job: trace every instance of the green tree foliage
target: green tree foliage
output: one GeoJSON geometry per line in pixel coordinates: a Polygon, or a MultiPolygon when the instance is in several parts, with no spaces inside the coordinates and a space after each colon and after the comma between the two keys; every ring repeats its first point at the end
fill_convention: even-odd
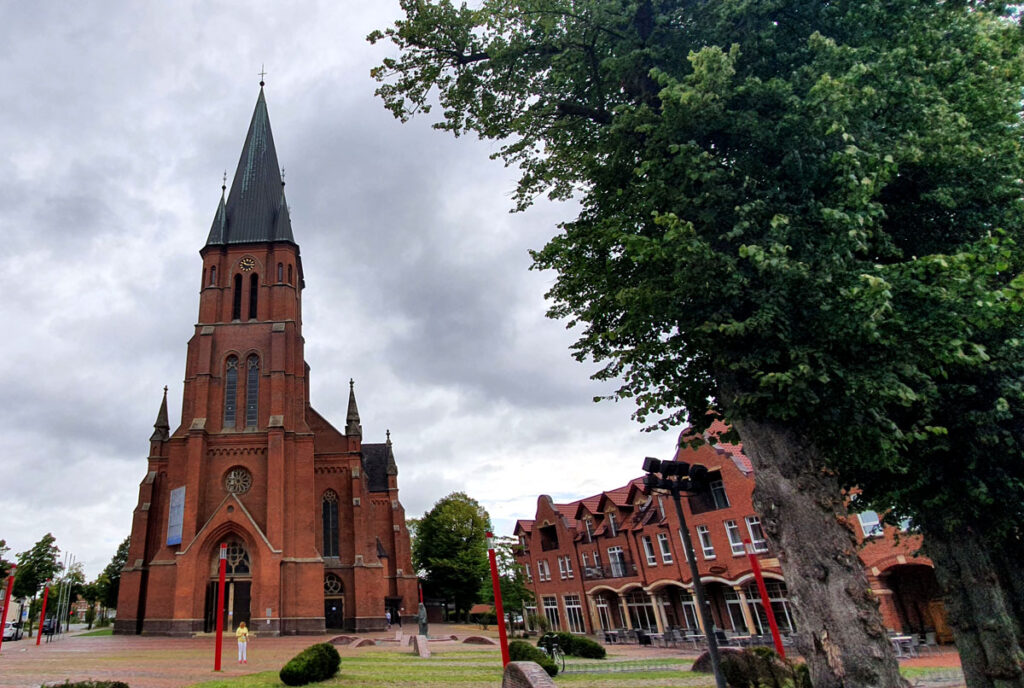
{"type": "Polygon", "coordinates": [[[10,568],[15,562],[6,559],[6,556],[10,549],[7,545],[5,539],[0,539],[0,579],[6,579],[9,573],[10,568]]]}
{"type": "Polygon", "coordinates": [[[19,554],[17,561],[17,569],[13,591],[14,597],[34,597],[42,588],[46,580],[53,580],[58,572],[62,570],[63,564],[58,561],[59,548],[55,544],[55,539],[52,534],[48,533],[30,549],[19,554]]]}
{"type": "MultiPolygon", "coordinates": [[[[523,566],[516,561],[514,553],[519,546],[517,538],[506,536],[494,537],[493,543],[499,575],[499,581],[502,597],[502,602],[509,628],[513,628],[512,621],[516,615],[524,615],[526,605],[535,606],[537,598],[528,584],[523,566]]],[[[493,583],[489,576],[483,583],[479,597],[483,602],[494,604],[493,583]]]]}
{"type": "Polygon", "coordinates": [[[1023,82],[1022,33],[1000,2],[752,0],[485,0],[472,8],[447,1],[402,0],[406,17],[369,40],[390,39],[400,52],[373,71],[386,106],[400,119],[441,106],[439,129],[501,141],[497,156],[523,170],[515,200],[522,210],[539,194],[580,200],[580,214],[534,256],[536,268],[557,270],[549,314],[581,329],[574,355],[603,364],[596,378],[620,382],[615,397],[635,400],[637,420],[660,429],[688,420],[701,429],[719,416],[734,423],[757,470],[756,503],[800,603],[801,647],[816,686],[898,684],[890,656],[848,533],[843,534],[841,489],[859,485],[867,504],[919,519],[949,587],[971,592],[951,615],[959,640],[980,645],[964,659],[971,685],[992,685],[992,675],[1024,686],[996,589],[983,599],[972,583],[985,550],[1020,552],[1022,468],[1020,445],[1022,303],[1020,97],[1023,82]],[[977,531],[982,549],[948,548],[953,532],[977,531]]]}
{"type": "Polygon", "coordinates": [[[116,608],[117,604],[121,574],[127,562],[130,540],[130,535],[119,545],[111,561],[104,569],[95,582],[99,595],[99,600],[104,608],[116,608]]]}
{"type": "Polygon", "coordinates": [[[486,534],[491,528],[489,515],[479,503],[462,492],[454,492],[441,499],[420,519],[412,549],[413,561],[418,570],[425,572],[425,584],[429,589],[453,603],[457,613],[465,614],[477,599],[483,583],[488,577],[489,566],[486,545],[486,534]]]}

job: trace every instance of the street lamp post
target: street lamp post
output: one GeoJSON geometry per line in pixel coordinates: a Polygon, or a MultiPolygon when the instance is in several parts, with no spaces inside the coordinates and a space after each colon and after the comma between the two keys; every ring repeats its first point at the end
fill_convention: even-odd
{"type": "Polygon", "coordinates": [[[645,491],[658,490],[668,492],[673,500],[680,526],[685,553],[689,566],[695,595],[708,646],[709,657],[717,688],[726,688],[726,682],[721,671],[717,641],[715,637],[713,621],[700,578],[693,546],[681,504],[681,493],[697,493],[707,488],[707,468],[702,465],[676,461],[664,461],[651,457],[646,457],[643,464],[643,469],[647,474],[644,479],[645,491]]]}

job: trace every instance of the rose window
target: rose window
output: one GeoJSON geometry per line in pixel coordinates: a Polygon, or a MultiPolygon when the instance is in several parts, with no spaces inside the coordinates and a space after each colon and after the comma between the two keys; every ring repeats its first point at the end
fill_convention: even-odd
{"type": "Polygon", "coordinates": [[[225,488],[227,492],[235,494],[242,494],[248,491],[252,485],[252,478],[251,473],[246,469],[239,466],[228,471],[225,478],[225,488]]]}

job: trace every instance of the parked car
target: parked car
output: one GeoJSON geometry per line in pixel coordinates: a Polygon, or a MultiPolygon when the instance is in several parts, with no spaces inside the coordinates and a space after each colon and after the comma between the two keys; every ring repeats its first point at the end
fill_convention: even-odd
{"type": "Polygon", "coordinates": [[[56,617],[49,617],[44,620],[41,631],[45,635],[51,636],[58,631],[58,623],[56,617]]]}
{"type": "Polygon", "coordinates": [[[19,640],[22,636],[22,630],[19,622],[13,622],[9,621],[4,624],[3,635],[3,640],[19,640]]]}

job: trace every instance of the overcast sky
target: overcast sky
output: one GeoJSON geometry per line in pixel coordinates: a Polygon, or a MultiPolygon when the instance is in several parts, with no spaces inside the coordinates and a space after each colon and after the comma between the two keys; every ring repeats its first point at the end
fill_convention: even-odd
{"type": "Polygon", "coordinates": [[[354,377],[365,442],[381,442],[390,428],[399,469],[400,496],[409,516],[419,516],[450,491],[463,490],[486,506],[499,533],[510,534],[516,518],[532,518],[539,492],[563,502],[619,486],[639,474],[644,455],[671,457],[674,433],[642,433],[629,404],[591,401],[611,388],[588,379],[596,367],[575,362],[567,350],[575,335],[544,315],[552,274],[529,271],[529,248],[540,248],[573,211],[571,204],[540,204],[525,213],[509,214],[516,173],[488,157],[495,145],[433,131],[428,116],[402,125],[384,109],[368,71],[392,50],[364,41],[369,32],[399,17],[398,2],[48,1],[0,0],[0,229],[3,233],[0,376],[4,407],[0,419],[0,535],[17,554],[49,532],[82,562],[90,580],[105,566],[129,530],[163,386],[168,385],[172,429],[179,424],[186,346],[197,317],[200,256],[220,195],[222,173],[233,173],[258,93],[259,70],[265,64],[269,113],[305,274],[304,325],[313,406],[338,427],[344,427],[349,377],[354,377]]]}

